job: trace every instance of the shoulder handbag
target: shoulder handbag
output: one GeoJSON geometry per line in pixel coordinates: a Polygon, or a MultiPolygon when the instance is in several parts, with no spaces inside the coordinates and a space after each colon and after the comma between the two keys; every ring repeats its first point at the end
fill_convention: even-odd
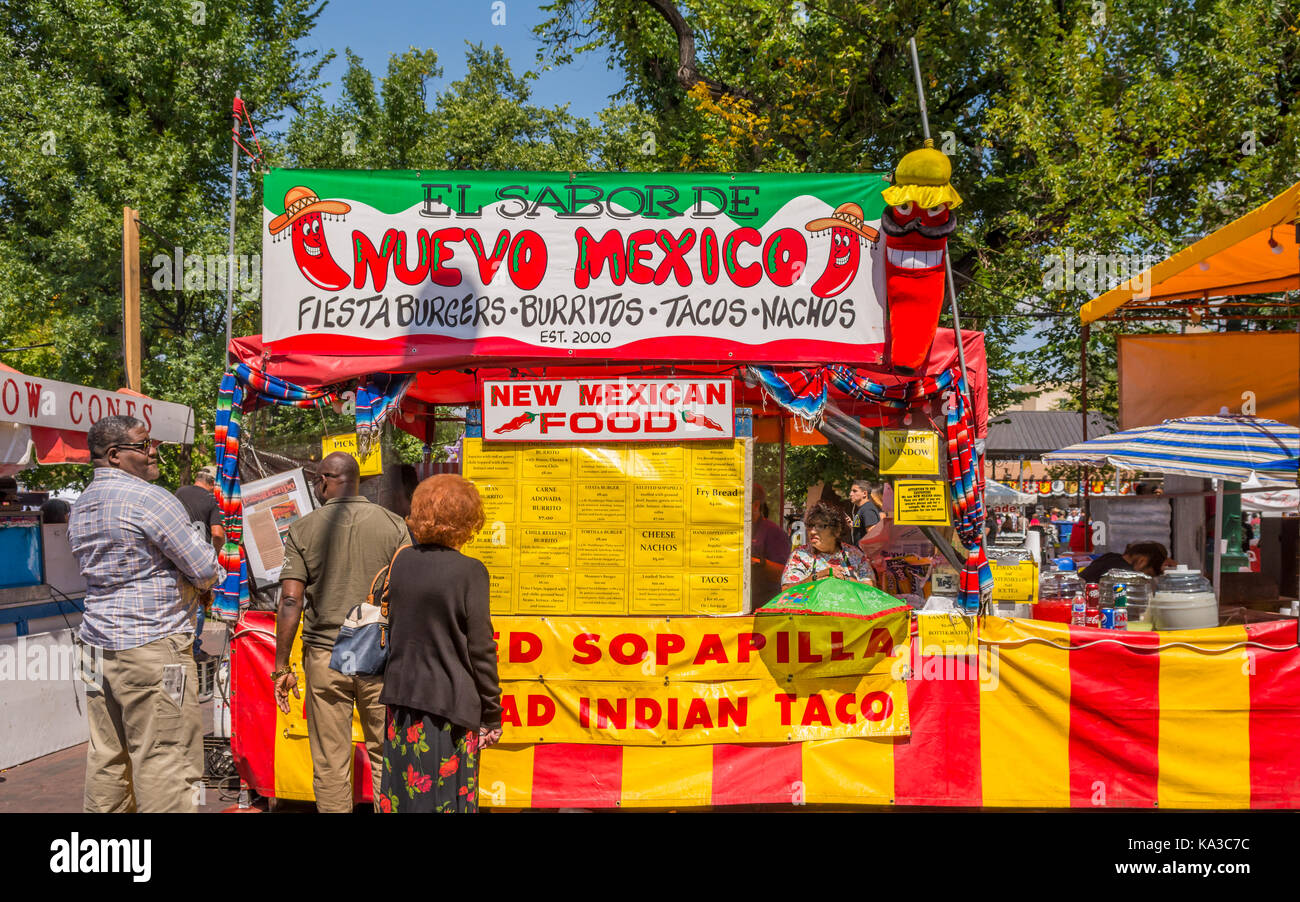
{"type": "Polygon", "coordinates": [[[330,668],[345,675],[378,675],[384,672],[389,652],[388,633],[389,589],[391,569],[397,558],[410,545],[403,545],[397,549],[389,563],[375,574],[366,601],[356,605],[350,610],[340,629],[331,654],[330,668]],[[382,586],[376,598],[376,589],[382,577],[382,586]]]}

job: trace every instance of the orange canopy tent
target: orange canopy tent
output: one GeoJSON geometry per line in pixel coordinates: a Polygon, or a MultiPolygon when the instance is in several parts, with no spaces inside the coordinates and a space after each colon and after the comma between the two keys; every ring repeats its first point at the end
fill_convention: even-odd
{"type": "Polygon", "coordinates": [[[1300,219],[1300,181],[1266,203],[1152,267],[1136,277],[1088,302],[1081,310],[1081,320],[1085,325],[1106,317],[1134,300],[1145,307],[1171,301],[1269,293],[1300,289],[1300,248],[1297,244],[1297,223],[1300,219]]]}

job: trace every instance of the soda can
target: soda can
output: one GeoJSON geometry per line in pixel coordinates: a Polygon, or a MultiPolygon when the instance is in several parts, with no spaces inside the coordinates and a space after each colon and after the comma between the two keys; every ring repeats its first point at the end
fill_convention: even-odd
{"type": "Polygon", "coordinates": [[[1088,583],[1085,587],[1085,597],[1088,607],[1097,608],[1100,606],[1100,587],[1098,583],[1088,583]]]}
{"type": "Polygon", "coordinates": [[[1107,607],[1100,610],[1101,618],[1100,626],[1104,629],[1116,629],[1115,623],[1116,621],[1115,614],[1117,609],[1112,607],[1107,607]]]}
{"type": "Polygon", "coordinates": [[[1117,630],[1127,630],[1127,608],[1124,606],[1118,606],[1113,609],[1113,628],[1117,630]]]}

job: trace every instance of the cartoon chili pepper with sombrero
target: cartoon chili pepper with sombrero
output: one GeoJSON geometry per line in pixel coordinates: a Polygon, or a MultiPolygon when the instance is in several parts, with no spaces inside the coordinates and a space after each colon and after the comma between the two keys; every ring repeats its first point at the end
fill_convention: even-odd
{"type": "Polygon", "coordinates": [[[319,288],[330,291],[341,290],[349,284],[349,276],[332,258],[323,231],[324,215],[342,215],[350,211],[350,205],[342,201],[322,200],[310,189],[304,186],[295,186],[285,194],[285,212],[270,221],[268,228],[272,237],[291,225],[294,258],[303,276],[319,288]]]}
{"type": "Polygon", "coordinates": [[[890,366],[904,375],[914,375],[922,369],[934,339],[944,295],[946,244],[956,225],[951,210],[963,202],[951,184],[951,162],[928,138],[923,148],[906,154],[898,165],[892,185],[881,192],[887,206],[881,218],[881,230],[885,235],[885,267],[888,308],[888,345],[890,366]]]}
{"type": "Polygon", "coordinates": [[[846,290],[856,277],[860,262],[860,246],[863,240],[873,242],[878,239],[878,231],[864,224],[862,208],[858,204],[845,203],[838,206],[830,217],[824,217],[812,220],[804,227],[811,232],[831,231],[831,249],[826,269],[811,288],[812,293],[820,297],[827,298],[838,296],[846,290]]]}

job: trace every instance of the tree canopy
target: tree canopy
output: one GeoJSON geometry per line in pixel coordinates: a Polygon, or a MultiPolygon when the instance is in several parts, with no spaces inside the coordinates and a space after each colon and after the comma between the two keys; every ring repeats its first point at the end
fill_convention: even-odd
{"type": "MultiPolygon", "coordinates": [[[[932,134],[954,162],[954,182],[967,202],[957,211],[959,231],[951,243],[964,326],[984,329],[988,340],[991,406],[996,410],[1016,398],[1015,382],[1079,384],[1079,305],[1106,287],[1079,278],[1057,287],[1044,277],[1069,248],[1074,260],[1096,255],[1122,265],[1164,255],[1245,212],[1294,181],[1300,168],[1300,33],[1294,4],[1237,0],[950,0],[938,3],[755,0],[741,6],[725,0],[554,0],[539,31],[546,61],[562,63],[580,51],[606,48],[609,63],[626,77],[625,95],[656,117],[659,139],[657,164],[674,169],[887,171],[923,138],[907,39],[918,39],[932,134]],[[1011,342],[1032,326],[1043,329],[1035,352],[1015,354],[1011,342]]],[[[1092,405],[1114,414],[1114,333],[1114,326],[1096,329],[1088,355],[1092,405]]]]}
{"type": "MultiPolygon", "coordinates": [[[[78,0],[31,0],[0,6],[0,103],[0,327],[6,346],[3,362],[36,375],[108,387],[121,385],[120,208],[138,208],[144,228],[144,391],[194,407],[207,434],[223,357],[224,293],[208,281],[158,280],[161,258],[226,253],[231,96],[240,89],[271,164],[300,167],[565,170],[888,171],[923,138],[907,41],[918,39],[933,139],[954,161],[954,182],[964,197],[952,250],[964,326],[986,331],[993,409],[1017,399],[1017,383],[1078,385],[1079,304],[1108,286],[1085,278],[1057,279],[1062,259],[1104,261],[1110,273],[1165,255],[1248,210],[1295,180],[1300,158],[1300,36],[1295,5],[1275,0],[953,0],[864,4],[845,0],[553,0],[539,29],[539,67],[562,65],[580,53],[601,52],[625,84],[594,122],[533,99],[534,72],[520,72],[501,49],[467,44],[465,76],[447,83],[434,51],[414,47],[392,56],[379,79],[349,50],[338,101],[327,103],[320,72],[329,58],[306,47],[323,5],[309,0],[240,0],[226,5],[162,0],[132,9],[78,0]],[[1015,350],[1032,333],[1032,350],[1015,350]]],[[[1134,326],[1110,323],[1095,329],[1088,349],[1091,405],[1115,413],[1115,334],[1134,326]]],[[[253,260],[261,245],[261,182],[241,163],[236,253],[253,260]]],[[[236,297],[236,334],[259,331],[260,298],[242,286],[236,297]]],[[[85,476],[53,468],[27,481],[56,485],[85,476]]],[[[809,475],[828,462],[808,461],[809,475]]]]}

